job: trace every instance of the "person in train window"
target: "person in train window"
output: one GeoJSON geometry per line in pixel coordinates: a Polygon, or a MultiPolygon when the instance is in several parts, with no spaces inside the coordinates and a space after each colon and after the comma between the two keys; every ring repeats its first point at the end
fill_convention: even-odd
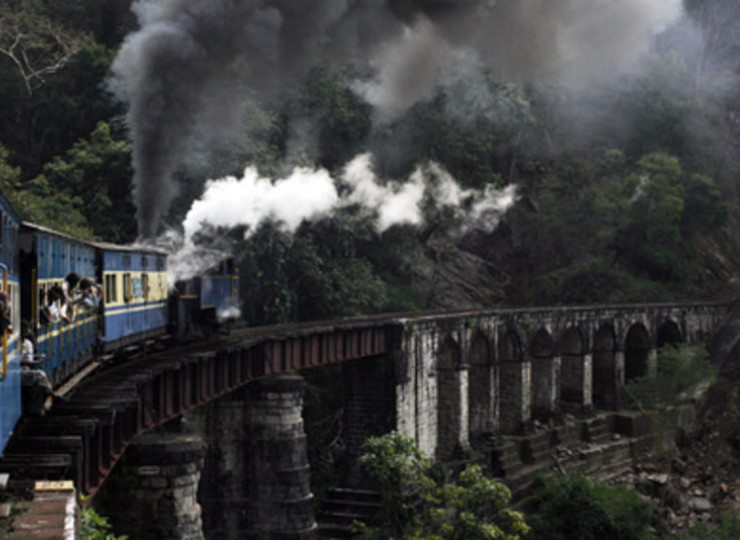
{"type": "Polygon", "coordinates": [[[80,277],[76,272],[72,272],[66,276],[63,283],[64,292],[69,298],[73,297],[75,293],[75,289],[80,281],[80,277]]]}
{"type": "Polygon", "coordinates": [[[62,284],[63,290],[66,297],[66,309],[68,313],[68,318],[73,319],[73,307],[79,295],[77,288],[78,283],[80,283],[80,277],[76,272],[72,272],[66,276],[62,284]]]}
{"type": "Polygon", "coordinates": [[[75,299],[74,304],[79,304],[86,310],[92,310],[98,308],[100,300],[100,287],[92,280],[84,277],[79,283],[80,295],[75,299]]]}
{"type": "Polygon", "coordinates": [[[60,285],[56,284],[50,288],[47,297],[51,322],[56,322],[62,319],[69,323],[69,319],[67,315],[66,298],[63,288],[60,285]]]}

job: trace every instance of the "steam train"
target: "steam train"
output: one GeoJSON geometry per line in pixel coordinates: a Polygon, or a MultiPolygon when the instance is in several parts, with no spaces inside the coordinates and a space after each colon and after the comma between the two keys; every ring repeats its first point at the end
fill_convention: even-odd
{"type": "Polygon", "coordinates": [[[238,275],[230,259],[203,275],[175,284],[168,283],[168,252],[150,247],[135,247],[86,241],[34,224],[23,222],[4,196],[0,195],[0,285],[2,289],[0,337],[2,352],[0,375],[0,455],[23,412],[21,351],[22,339],[21,328],[35,336],[35,355],[38,365],[54,388],[64,384],[96,359],[111,358],[122,351],[163,336],[183,337],[196,331],[207,333],[217,327],[220,312],[231,317],[238,306],[238,275]],[[75,297],[81,300],[83,282],[86,288],[94,289],[89,305],[67,301],[75,297]]]}

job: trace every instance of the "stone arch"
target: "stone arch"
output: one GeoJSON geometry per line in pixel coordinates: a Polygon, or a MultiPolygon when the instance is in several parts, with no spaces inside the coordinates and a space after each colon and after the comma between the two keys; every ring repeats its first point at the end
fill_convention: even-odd
{"type": "Polygon", "coordinates": [[[555,398],[558,394],[556,389],[557,383],[555,372],[556,367],[554,359],[554,343],[551,335],[546,329],[542,328],[535,333],[530,342],[529,353],[532,363],[531,389],[532,409],[533,416],[541,420],[546,420],[553,414],[555,407],[555,398]]]}
{"type": "Polygon", "coordinates": [[[668,319],[659,328],[657,333],[656,346],[659,349],[666,345],[670,345],[675,346],[685,341],[684,337],[678,325],[675,321],[668,319]]]}
{"type": "Polygon", "coordinates": [[[598,408],[611,409],[618,409],[618,389],[621,385],[623,373],[618,367],[617,356],[617,342],[614,329],[611,325],[601,325],[594,336],[593,347],[593,380],[592,384],[594,405],[598,408]]]}
{"type": "Polygon", "coordinates": [[[642,323],[637,322],[630,327],[625,338],[625,367],[624,378],[627,382],[633,379],[648,375],[650,370],[650,356],[652,349],[651,339],[648,331],[642,323]]]}
{"type": "Polygon", "coordinates": [[[488,339],[479,331],[472,339],[469,356],[468,387],[468,407],[470,440],[484,438],[494,432],[497,428],[496,415],[496,408],[497,394],[495,380],[496,376],[492,350],[488,339]]]}
{"type": "Polygon", "coordinates": [[[442,459],[450,458],[458,447],[460,439],[462,416],[462,407],[460,391],[459,371],[461,366],[461,354],[460,347],[454,339],[447,337],[438,348],[437,355],[437,389],[438,393],[437,408],[437,458],[442,459]]]}
{"type": "Polygon", "coordinates": [[[523,422],[529,418],[528,403],[525,402],[524,397],[525,363],[524,364],[520,338],[515,331],[510,330],[503,333],[499,340],[498,349],[500,402],[500,423],[501,431],[505,433],[513,433],[519,431],[523,426],[523,422]]]}
{"type": "Polygon", "coordinates": [[[587,389],[591,382],[590,366],[587,361],[586,354],[586,343],[579,327],[572,326],[566,330],[560,341],[561,360],[560,381],[560,398],[562,407],[571,412],[581,412],[585,405],[590,405],[590,393],[587,389]]]}

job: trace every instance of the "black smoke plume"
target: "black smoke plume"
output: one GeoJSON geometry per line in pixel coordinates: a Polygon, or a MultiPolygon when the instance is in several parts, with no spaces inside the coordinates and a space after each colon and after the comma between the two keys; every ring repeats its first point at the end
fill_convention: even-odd
{"type": "Polygon", "coordinates": [[[681,0],[480,0],[140,0],[134,4],[141,29],[127,38],[114,63],[111,86],[118,97],[129,104],[128,121],[134,144],[135,198],[140,237],[152,238],[176,191],[171,177],[188,152],[191,141],[206,126],[234,130],[237,107],[248,97],[269,98],[294,84],[309,68],[326,59],[370,62],[378,72],[377,80],[363,88],[366,99],[378,109],[380,117],[396,115],[427,95],[434,86],[460,77],[462,65],[495,64],[502,75],[517,80],[566,77],[581,81],[626,67],[646,46],[651,36],[680,11],[681,0]]]}

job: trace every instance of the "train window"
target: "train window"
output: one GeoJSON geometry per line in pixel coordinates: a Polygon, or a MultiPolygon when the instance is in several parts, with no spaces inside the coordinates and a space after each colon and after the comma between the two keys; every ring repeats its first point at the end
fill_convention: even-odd
{"type": "Polygon", "coordinates": [[[142,268],[146,269],[148,266],[148,260],[147,256],[142,256],[141,263],[142,268]]]}
{"type": "Polygon", "coordinates": [[[105,275],[105,299],[106,303],[113,303],[117,302],[117,280],[115,275],[105,275]]]}
{"type": "Polygon", "coordinates": [[[131,265],[131,255],[126,254],[128,255],[123,255],[122,259],[122,263],[124,267],[130,267],[131,265]]]}
{"type": "Polygon", "coordinates": [[[165,258],[162,256],[158,256],[157,259],[157,267],[156,265],[157,270],[163,270],[165,267],[165,258]]]}
{"type": "Polygon", "coordinates": [[[143,295],[145,301],[149,301],[149,278],[148,274],[144,273],[143,273],[141,277],[141,282],[143,295]]]}
{"type": "Polygon", "coordinates": [[[125,302],[130,302],[133,297],[133,291],[131,273],[127,273],[123,275],[123,294],[125,302]]]}

